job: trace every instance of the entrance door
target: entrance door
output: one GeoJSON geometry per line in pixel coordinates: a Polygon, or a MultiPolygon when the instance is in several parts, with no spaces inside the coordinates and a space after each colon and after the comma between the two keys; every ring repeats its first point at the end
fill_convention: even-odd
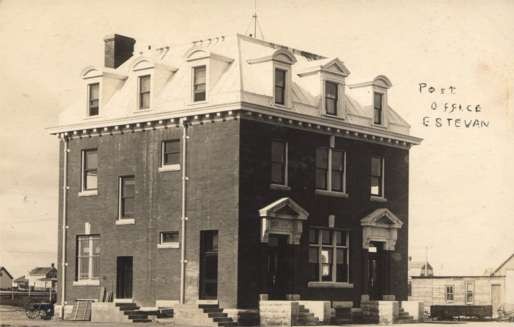
{"type": "Polygon", "coordinates": [[[117,257],[117,277],[116,298],[121,299],[127,299],[132,298],[132,290],[133,268],[133,256],[124,256],[122,257],[117,257]]]}
{"type": "Polygon", "coordinates": [[[375,300],[381,300],[383,295],[384,279],[385,274],[384,271],[384,263],[383,244],[385,243],[379,242],[371,242],[368,251],[369,282],[368,284],[370,295],[370,299],[375,300]]]}
{"type": "Polygon", "coordinates": [[[491,296],[492,312],[493,318],[497,318],[498,316],[498,310],[501,304],[501,285],[496,284],[492,284],[494,285],[491,285],[491,296]]]}
{"type": "Polygon", "coordinates": [[[212,231],[201,231],[200,237],[201,241],[200,248],[200,299],[217,299],[218,269],[218,231],[214,230],[212,231]]]}
{"type": "Polygon", "coordinates": [[[271,300],[281,300],[285,299],[287,291],[287,284],[288,278],[291,278],[289,268],[289,257],[287,254],[288,246],[287,241],[289,236],[283,235],[270,234],[268,240],[268,246],[265,257],[266,273],[266,283],[270,301],[271,300]]]}

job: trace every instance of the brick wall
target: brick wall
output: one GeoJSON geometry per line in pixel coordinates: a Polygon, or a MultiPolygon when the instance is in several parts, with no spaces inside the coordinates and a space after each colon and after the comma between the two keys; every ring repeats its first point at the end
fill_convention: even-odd
{"type": "Polygon", "coordinates": [[[306,299],[352,300],[358,304],[362,290],[362,232],[359,221],[376,208],[387,207],[405,223],[399,232],[396,250],[393,255],[391,283],[393,293],[400,299],[407,299],[408,191],[408,151],[348,139],[336,138],[336,147],[347,150],[347,191],[350,197],[346,199],[317,195],[314,188],[315,150],[317,146],[328,146],[330,136],[262,123],[242,120],[241,124],[240,211],[240,259],[239,274],[240,286],[239,290],[240,306],[255,306],[263,277],[260,269],[255,267],[255,262],[260,259],[259,220],[257,210],[281,197],[289,196],[311,214],[304,224],[304,231],[300,248],[299,258],[294,275],[296,292],[306,299]],[[355,287],[346,289],[324,288],[308,288],[306,271],[308,253],[307,234],[310,225],[319,226],[328,226],[328,217],[331,213],[335,215],[335,227],[351,229],[350,254],[350,278],[355,287]],[[280,191],[270,190],[270,143],[272,139],[280,139],[288,141],[289,151],[289,179],[290,191],[280,191]],[[385,203],[370,202],[369,185],[370,158],[373,153],[383,155],[385,159],[385,196],[389,200],[385,203]]]}

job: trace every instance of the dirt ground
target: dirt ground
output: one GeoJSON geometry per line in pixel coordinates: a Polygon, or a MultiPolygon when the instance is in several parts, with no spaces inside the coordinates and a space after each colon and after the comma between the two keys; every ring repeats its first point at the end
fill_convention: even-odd
{"type": "MultiPolygon", "coordinates": [[[[101,323],[81,322],[45,320],[31,320],[27,318],[23,309],[23,308],[8,306],[0,306],[0,327],[35,327],[39,326],[74,327],[86,327],[91,326],[100,327],[123,326],[127,327],[137,325],[137,326],[158,327],[173,326],[173,324],[151,323],[144,323],[140,324],[128,323],[101,323]]],[[[514,323],[508,322],[484,321],[486,322],[437,322],[406,324],[395,324],[394,327],[445,327],[450,326],[473,327],[514,327],[514,323]]],[[[365,327],[378,326],[376,325],[355,325],[353,326],[365,327]]],[[[352,325],[344,325],[348,327],[352,325]]],[[[183,327],[181,326],[175,326],[173,327],[183,327]]],[[[326,327],[333,327],[327,325],[326,327]]]]}

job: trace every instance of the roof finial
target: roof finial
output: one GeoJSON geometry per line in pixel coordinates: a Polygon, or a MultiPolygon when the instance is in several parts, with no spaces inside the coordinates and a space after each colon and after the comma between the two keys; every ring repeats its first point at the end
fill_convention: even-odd
{"type": "MultiPolygon", "coordinates": [[[[257,30],[258,28],[261,35],[261,39],[264,40],[264,36],[262,32],[262,29],[258,21],[257,8],[257,0],[254,0],[254,12],[252,16],[253,22],[253,33],[250,33],[249,36],[255,38],[257,38],[257,30]]],[[[252,22],[250,22],[245,33],[246,35],[248,31],[252,22]]]]}

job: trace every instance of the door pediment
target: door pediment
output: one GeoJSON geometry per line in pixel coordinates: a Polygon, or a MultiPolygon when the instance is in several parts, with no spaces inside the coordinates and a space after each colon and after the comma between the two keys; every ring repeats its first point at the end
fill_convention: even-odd
{"type": "Polygon", "coordinates": [[[269,238],[269,234],[289,235],[288,242],[290,244],[299,244],[303,228],[303,221],[306,220],[309,215],[307,211],[289,197],[284,197],[267,205],[259,210],[259,214],[261,218],[261,243],[267,243],[269,238]]]}
{"type": "Polygon", "coordinates": [[[398,235],[397,231],[402,228],[403,222],[387,208],[379,208],[361,219],[361,223],[363,236],[363,248],[368,249],[371,241],[385,242],[385,250],[394,251],[398,235]]]}

